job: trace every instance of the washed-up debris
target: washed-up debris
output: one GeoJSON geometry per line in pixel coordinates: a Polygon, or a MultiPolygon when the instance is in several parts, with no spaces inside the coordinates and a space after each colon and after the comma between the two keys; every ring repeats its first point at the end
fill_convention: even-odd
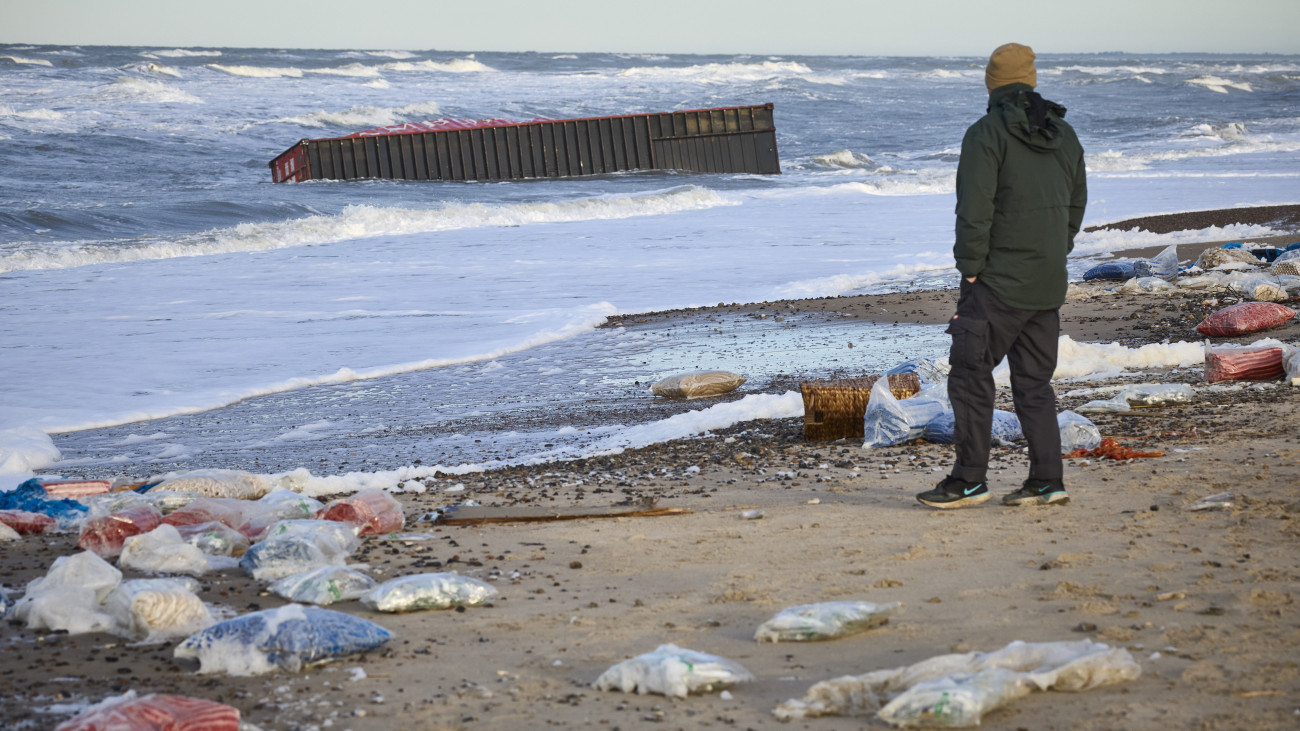
{"type": "Polygon", "coordinates": [[[1119,461],[1138,458],[1153,458],[1165,456],[1165,451],[1138,451],[1122,446],[1114,438],[1104,438],[1097,447],[1090,449],[1076,449],[1064,455],[1068,458],[1106,458],[1119,461]]]}
{"type": "Polygon", "coordinates": [[[63,498],[51,498],[46,492],[37,478],[31,478],[18,485],[14,490],[0,493],[0,510],[21,510],[43,514],[56,520],[60,530],[74,530],[84,519],[89,507],[73,499],[63,498]]]}
{"type": "Polygon", "coordinates": [[[950,367],[947,357],[937,359],[922,357],[907,360],[883,372],[884,376],[907,374],[911,373],[916,375],[923,390],[932,386],[946,385],[950,367]]]}
{"type": "Polygon", "coordinates": [[[1085,282],[1097,279],[1128,280],[1135,278],[1158,278],[1162,280],[1168,280],[1177,276],[1179,270],[1176,245],[1171,245],[1150,259],[1124,260],[1099,264],[1086,271],[1082,277],[1085,282]]]}
{"type": "Polygon", "coordinates": [[[2,588],[0,588],[0,619],[7,618],[13,606],[14,602],[2,588]]]}
{"type": "Polygon", "coordinates": [[[14,509],[16,510],[0,510],[0,523],[12,530],[19,535],[31,535],[44,533],[53,530],[57,527],[57,522],[52,518],[41,513],[14,509]]]}
{"type": "Polygon", "coordinates": [[[804,408],[804,439],[813,441],[863,437],[864,417],[873,394],[878,393],[876,385],[883,381],[890,394],[896,399],[906,399],[914,396],[922,390],[920,377],[916,371],[909,371],[881,376],[801,382],[800,387],[804,408]]]}
{"type": "Polygon", "coordinates": [[[326,506],[320,501],[287,489],[279,489],[269,493],[254,502],[248,504],[245,522],[237,528],[253,542],[264,538],[271,526],[282,520],[312,519],[326,506]]]}
{"type": "Polygon", "coordinates": [[[898,602],[881,604],[865,601],[832,601],[786,608],[758,627],[753,638],[760,642],[795,642],[833,639],[858,633],[887,623],[891,617],[901,611],[904,605],[898,602]]]}
{"type": "Polygon", "coordinates": [[[21,535],[7,524],[0,522],[0,542],[15,541],[21,539],[21,535]]]}
{"type": "Polygon", "coordinates": [[[185,541],[205,554],[212,556],[240,556],[247,551],[251,544],[247,536],[225,524],[216,521],[203,523],[175,526],[178,533],[185,541]]]}
{"type": "Polygon", "coordinates": [[[1186,506],[1185,509],[1189,511],[1198,511],[1221,510],[1230,509],[1234,507],[1235,495],[1230,492],[1222,492],[1207,496],[1202,498],[1186,506]]]}
{"type": "Polygon", "coordinates": [[[1272,274],[1279,275],[1300,276],[1300,248],[1300,244],[1289,246],[1287,251],[1276,258],[1273,263],[1271,268],[1272,274]]]}
{"type": "Polygon", "coordinates": [[[57,558],[45,575],[28,583],[25,594],[16,602],[12,612],[14,619],[24,623],[28,629],[62,630],[72,634],[92,632],[113,632],[117,627],[117,620],[101,606],[122,581],[121,572],[94,553],[82,552],[57,558]]]}
{"type": "Polygon", "coordinates": [[[113,557],[119,554],[127,538],[149,532],[158,527],[163,519],[161,513],[151,505],[146,504],[128,508],[105,515],[97,515],[93,509],[82,527],[77,545],[84,550],[92,551],[102,557],[113,557]]]}
{"type": "Polygon", "coordinates": [[[820,682],[811,687],[800,700],[789,700],[772,711],[781,720],[825,716],[860,716],[873,714],[892,726],[975,727],[986,712],[1038,690],[1082,691],[1136,679],[1142,672],[1127,650],[1085,640],[1070,642],[1027,643],[1016,640],[1000,650],[988,653],[977,652],[937,656],[913,665],[820,682]]]}
{"type": "Polygon", "coordinates": [[[239,731],[241,714],[236,708],[210,700],[163,694],[152,694],[139,698],[132,689],[123,695],[109,698],[91,707],[56,727],[55,731],[239,731]]]}
{"type": "Polygon", "coordinates": [[[272,485],[267,477],[237,470],[219,469],[206,469],[193,471],[162,481],[150,490],[185,492],[193,493],[206,497],[220,497],[247,500],[256,500],[271,491],[272,485]]]}
{"type": "Polygon", "coordinates": [[[146,533],[129,537],[124,541],[118,561],[121,568],[147,573],[200,575],[213,568],[204,552],[181,536],[175,526],[163,524],[146,533]]]}
{"type": "Polygon", "coordinates": [[[372,535],[396,532],[402,530],[405,525],[405,519],[400,502],[392,495],[383,489],[373,488],[361,491],[350,497],[329,502],[319,512],[316,517],[322,520],[345,522],[358,526],[360,535],[372,535]]]}
{"type": "Polygon", "coordinates": [[[258,675],[279,670],[294,672],[341,657],[365,652],[380,647],[393,636],[390,631],[370,621],[341,612],[289,603],[279,608],[255,612],[220,622],[189,637],[176,647],[174,655],[179,660],[198,660],[200,674],[222,672],[238,676],[258,675]]]}
{"type": "Polygon", "coordinates": [[[266,539],[246,550],[238,565],[257,580],[275,580],[322,566],[344,564],[346,560],[362,543],[354,524],[331,521],[307,520],[292,520],[278,522],[270,530],[266,539]]]}
{"type": "Polygon", "coordinates": [[[692,514],[692,509],[636,505],[621,506],[573,506],[551,507],[525,506],[497,507],[471,506],[447,506],[438,511],[433,521],[440,525],[460,526],[518,522],[539,522],[626,517],[659,517],[692,514]]]}
{"type": "Polygon", "coordinates": [[[1174,291],[1176,289],[1175,285],[1168,281],[1157,277],[1136,277],[1126,281],[1124,285],[1120,288],[1120,292],[1127,294],[1154,293],[1174,291]]]}
{"type": "Polygon", "coordinates": [[[1194,266],[1206,270],[1232,263],[1243,263],[1258,267],[1261,263],[1260,258],[1249,252],[1239,247],[1221,247],[1204,250],[1198,257],[1194,266]]]}
{"type": "Polygon", "coordinates": [[[1280,326],[1289,322],[1296,316],[1296,311],[1288,307],[1272,302],[1244,302],[1226,307],[1210,315],[1197,325],[1197,331],[1204,335],[1214,337],[1227,337],[1261,331],[1280,326]]]}
{"type": "MultiPolygon", "coordinates": [[[[244,533],[239,529],[248,524],[252,515],[252,507],[257,502],[231,498],[198,497],[182,507],[178,508],[164,517],[163,522],[178,527],[216,522],[244,533]]],[[[266,532],[263,527],[260,532],[266,532]]]]}
{"type": "Polygon", "coordinates": [[[599,676],[592,686],[599,690],[615,690],[645,694],[653,693],[673,697],[683,698],[692,693],[702,694],[726,689],[738,683],[753,680],[754,676],[738,663],[716,656],[681,648],[673,644],[663,644],[655,650],[614,665],[599,676]]]}
{"type": "Polygon", "coordinates": [[[105,610],[117,620],[117,632],[139,641],[158,641],[187,636],[212,625],[214,621],[209,609],[197,595],[198,585],[192,578],[169,578],[165,579],[139,579],[123,581],[104,601],[105,610]]]}
{"type": "Polygon", "coordinates": [[[1189,384],[1139,384],[1125,388],[1109,399],[1091,401],[1077,408],[1080,413],[1121,413],[1130,411],[1134,407],[1152,407],[1187,404],[1193,403],[1195,392],[1189,384]]]}
{"type": "Polygon", "coordinates": [[[424,573],[397,578],[384,582],[360,598],[362,603],[376,611],[394,613],[480,605],[491,601],[499,592],[495,587],[481,580],[452,573],[424,573]]]}
{"type": "Polygon", "coordinates": [[[746,381],[744,376],[726,371],[712,370],[682,374],[661,379],[652,384],[651,390],[654,395],[664,397],[693,399],[719,395],[735,390],[746,381]]]}
{"type": "Polygon", "coordinates": [[[922,437],[928,424],[945,414],[951,414],[952,408],[947,396],[946,387],[942,385],[929,387],[908,398],[898,399],[882,380],[873,385],[870,399],[864,411],[864,447],[887,446],[922,437]]]}
{"type": "Polygon", "coordinates": [[[41,484],[46,493],[53,497],[74,498],[105,493],[112,489],[112,482],[107,480],[90,480],[52,479],[40,478],[41,484]]]}
{"type": "Polygon", "coordinates": [[[1279,347],[1254,348],[1223,345],[1214,348],[1208,340],[1205,346],[1205,365],[1204,378],[1206,382],[1216,382],[1228,380],[1247,380],[1251,381],[1280,379],[1284,375],[1283,358],[1283,349],[1279,347]]]}
{"type": "Polygon", "coordinates": [[[344,566],[323,566],[308,571],[281,578],[269,586],[270,591],[290,601],[323,606],[342,601],[358,599],[379,586],[375,580],[357,570],[344,566]]]}

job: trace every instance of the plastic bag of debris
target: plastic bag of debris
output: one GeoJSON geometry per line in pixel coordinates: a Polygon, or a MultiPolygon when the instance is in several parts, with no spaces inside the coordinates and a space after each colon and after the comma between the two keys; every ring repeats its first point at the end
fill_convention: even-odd
{"type": "Polygon", "coordinates": [[[1295,276],[1300,275],[1300,249],[1291,249],[1281,254],[1274,261],[1272,265],[1271,270],[1274,275],[1290,275],[1295,276]]]}
{"type": "Polygon", "coordinates": [[[162,515],[154,506],[146,504],[95,517],[97,511],[93,510],[82,526],[77,546],[85,550],[92,551],[102,557],[113,557],[119,554],[127,538],[152,531],[161,524],[162,515]]]}
{"type": "Polygon", "coordinates": [[[24,596],[17,601],[11,615],[32,630],[45,629],[76,634],[91,632],[113,632],[117,627],[116,617],[102,609],[103,602],[121,583],[122,575],[120,571],[92,552],[84,552],[57,558],[45,575],[28,583],[24,596]]]}
{"type": "Polygon", "coordinates": [[[653,651],[616,664],[601,674],[593,684],[594,688],[601,690],[615,690],[645,694],[654,693],[672,697],[684,698],[691,693],[707,693],[726,689],[737,683],[753,680],[754,676],[738,663],[724,658],[679,647],[673,644],[663,644],[653,651]]]}
{"type": "Polygon", "coordinates": [[[1139,279],[1152,278],[1157,278],[1165,281],[1174,279],[1179,273],[1179,263],[1176,251],[1176,245],[1170,245],[1155,256],[1148,259],[1139,260],[1134,262],[1134,277],[1139,279]]]}
{"type": "Polygon", "coordinates": [[[700,371],[668,377],[655,382],[650,388],[655,396],[692,399],[720,395],[734,390],[746,381],[745,377],[727,371],[713,370],[711,371],[700,371]]]}
{"type": "Polygon", "coordinates": [[[206,497],[220,497],[247,500],[255,500],[267,494],[272,488],[271,482],[267,477],[237,470],[217,469],[205,469],[188,472],[165,480],[149,490],[185,492],[190,492],[206,497]]]}
{"type": "Polygon", "coordinates": [[[1093,449],[1100,445],[1102,437],[1098,428],[1092,421],[1072,410],[1066,410],[1058,413],[1057,418],[1062,454],[1068,453],[1078,449],[1093,449]]]}
{"type": "Polygon", "coordinates": [[[1225,284],[1228,291],[1239,294],[1246,299],[1258,302],[1284,302],[1289,299],[1289,295],[1283,285],[1274,278],[1261,274],[1253,274],[1244,276],[1234,276],[1226,280],[1225,284]]]}
{"type": "Polygon", "coordinates": [[[132,690],[120,696],[110,697],[57,726],[55,731],[191,731],[239,731],[241,714],[236,708],[209,700],[164,694],[152,694],[140,697],[132,690]]]}
{"type": "Polygon", "coordinates": [[[984,713],[1036,690],[1077,692],[1136,679],[1142,671],[1127,650],[1085,640],[1073,642],[1011,643],[1003,649],[988,653],[977,652],[938,656],[912,665],[820,682],[811,687],[801,699],[784,702],[773,713],[782,720],[831,715],[854,716],[876,713],[881,720],[894,726],[965,727],[978,725],[984,713]]]}
{"type": "MultiPolygon", "coordinates": [[[[991,427],[991,436],[995,443],[1005,445],[1018,441],[1024,438],[1018,418],[1015,413],[994,409],[991,427]]],[[[928,441],[939,443],[953,443],[955,439],[955,419],[951,411],[938,416],[925,425],[922,437],[928,441]]]]}
{"type": "Polygon", "coordinates": [[[178,527],[217,522],[238,530],[248,522],[255,502],[233,498],[198,497],[186,505],[173,511],[162,519],[164,523],[178,527]]]}
{"type": "Polygon", "coordinates": [[[178,533],[185,541],[205,554],[212,556],[240,556],[251,546],[250,541],[243,533],[223,523],[213,521],[203,523],[175,526],[178,533]]]}
{"type": "Polygon", "coordinates": [[[1082,277],[1083,281],[1102,280],[1127,280],[1134,277],[1135,267],[1135,262],[1130,260],[1107,262],[1096,265],[1085,271],[1082,277]]]}
{"type": "Polygon", "coordinates": [[[358,599],[375,589],[378,585],[374,579],[354,569],[344,566],[323,566],[312,570],[282,578],[270,585],[270,591],[290,601],[324,606],[342,601],[358,599]]]}
{"type": "Polygon", "coordinates": [[[200,674],[222,672],[237,676],[251,676],[281,670],[293,672],[342,657],[376,649],[391,639],[392,633],[373,622],[341,612],[289,603],[276,609],[258,611],[220,622],[189,637],[176,647],[174,654],[178,660],[198,661],[200,674]]]}
{"type": "Polygon", "coordinates": [[[361,598],[362,603],[376,611],[385,612],[406,612],[433,609],[448,609],[461,606],[473,606],[489,602],[499,593],[497,589],[484,581],[451,573],[426,573],[397,578],[384,582],[361,598]]]}
{"type": "Polygon", "coordinates": [[[124,542],[118,562],[120,567],[145,573],[200,575],[211,569],[207,555],[196,546],[185,540],[174,526],[164,524],[145,534],[128,537],[124,542]]]}
{"type": "Polygon", "coordinates": [[[311,520],[293,520],[276,523],[269,531],[266,539],[246,550],[238,565],[257,580],[275,580],[322,566],[344,564],[347,558],[360,546],[361,540],[357,534],[357,526],[349,523],[311,520]]]}
{"type": "Polygon", "coordinates": [[[881,604],[865,601],[832,601],[786,608],[759,626],[755,633],[755,640],[761,642],[792,642],[826,640],[856,634],[887,623],[890,617],[902,610],[903,604],[896,602],[881,604]]]}
{"type": "Polygon", "coordinates": [[[1121,293],[1129,294],[1152,293],[1173,291],[1175,289],[1174,285],[1164,279],[1157,277],[1139,277],[1128,280],[1120,289],[1121,293]]]}
{"type": "Polygon", "coordinates": [[[360,491],[350,497],[332,501],[324,506],[316,515],[318,519],[350,523],[358,526],[360,535],[373,535],[400,532],[406,523],[400,502],[387,491],[375,488],[360,491]]]}
{"type": "Polygon", "coordinates": [[[1153,407],[1192,403],[1196,393],[1189,384],[1139,384],[1122,389],[1113,398],[1090,401],[1076,409],[1082,413],[1120,413],[1129,411],[1134,407],[1153,407]]]}
{"type": "Polygon", "coordinates": [[[1279,347],[1256,348],[1252,347],[1237,347],[1226,345],[1215,347],[1207,340],[1205,346],[1205,362],[1204,380],[1210,383],[1227,380],[1271,380],[1283,377],[1285,373],[1283,365],[1283,349],[1279,347]]]}
{"type": "Polygon", "coordinates": [[[903,362],[883,372],[882,376],[910,373],[915,373],[922,386],[923,390],[933,386],[941,386],[946,384],[950,367],[947,357],[938,359],[918,357],[903,362]]]}
{"type": "Polygon", "coordinates": [[[0,542],[6,542],[19,540],[21,537],[19,533],[7,524],[0,522],[0,542]]]}
{"type": "Polygon", "coordinates": [[[180,492],[169,490],[155,490],[144,493],[143,497],[162,512],[165,517],[202,497],[196,493],[180,492]]]}
{"type": "Polygon", "coordinates": [[[1205,270],[1213,269],[1226,264],[1247,264],[1257,267],[1262,264],[1261,260],[1253,254],[1240,248],[1222,248],[1208,249],[1202,252],[1195,263],[1196,267],[1205,270]]]}
{"type": "Polygon", "coordinates": [[[0,523],[15,532],[16,535],[28,535],[39,534],[54,530],[57,526],[57,520],[45,514],[16,509],[14,510],[0,510],[0,523]]]}
{"type": "Polygon", "coordinates": [[[104,603],[105,611],[115,617],[120,632],[138,641],[153,642],[188,636],[213,624],[214,620],[207,606],[196,594],[198,583],[190,578],[169,578],[165,579],[139,579],[124,581],[109,595],[104,603]]]}
{"type": "Polygon", "coordinates": [[[236,527],[253,542],[263,539],[272,525],[282,520],[310,519],[323,509],[324,505],[319,500],[285,489],[278,489],[267,494],[256,501],[247,504],[244,524],[236,527]]]}
{"type": "Polygon", "coordinates": [[[50,498],[36,477],[23,482],[11,491],[0,492],[0,509],[9,510],[20,510],[42,514],[48,516],[56,521],[59,530],[76,530],[84,520],[88,511],[87,506],[76,500],[67,498],[50,498]]]}
{"type": "Polygon", "coordinates": [[[1197,325],[1197,331],[1204,335],[1214,337],[1227,337],[1255,332],[1287,324],[1295,317],[1296,311],[1280,304],[1263,302],[1247,302],[1233,305],[1214,312],[1197,325]]]}

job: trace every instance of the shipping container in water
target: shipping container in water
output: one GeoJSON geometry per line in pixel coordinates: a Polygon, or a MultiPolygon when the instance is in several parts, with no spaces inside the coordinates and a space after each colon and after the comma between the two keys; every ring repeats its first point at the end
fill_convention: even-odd
{"type": "Polygon", "coordinates": [[[530,121],[444,119],[379,127],[343,137],[302,140],[269,162],[274,182],[297,182],[320,179],[493,180],[572,177],[638,170],[667,170],[707,173],[780,173],[771,103],[762,105],[565,120],[538,119],[530,121]]]}

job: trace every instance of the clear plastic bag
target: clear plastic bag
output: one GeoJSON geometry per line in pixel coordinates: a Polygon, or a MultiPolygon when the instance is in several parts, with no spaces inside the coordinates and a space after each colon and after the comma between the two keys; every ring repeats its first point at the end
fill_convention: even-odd
{"type": "Polygon", "coordinates": [[[150,490],[185,492],[195,493],[205,497],[255,500],[267,494],[272,488],[271,481],[264,476],[236,470],[218,469],[205,469],[192,471],[163,481],[150,490]]]}
{"type": "Polygon", "coordinates": [[[317,515],[318,519],[351,523],[358,526],[360,535],[371,535],[393,533],[401,530],[406,523],[400,502],[386,490],[371,488],[359,492],[347,498],[332,501],[324,506],[317,515]]]}
{"type": "Polygon", "coordinates": [[[1195,263],[1195,266],[1206,270],[1213,269],[1226,264],[1247,264],[1251,266],[1259,266],[1261,263],[1260,259],[1250,252],[1237,248],[1230,248],[1223,247],[1215,249],[1208,249],[1202,252],[1195,263]]]}
{"type": "Polygon", "coordinates": [[[616,690],[641,694],[654,693],[672,697],[684,698],[692,693],[708,693],[728,688],[737,683],[753,680],[753,675],[738,663],[716,656],[685,649],[672,644],[663,644],[653,651],[616,664],[601,674],[592,686],[599,690],[616,690]]]}
{"type": "Polygon", "coordinates": [[[245,523],[236,527],[252,541],[261,540],[272,525],[282,520],[309,519],[316,515],[324,506],[319,500],[285,489],[279,489],[269,493],[258,500],[247,505],[245,513],[245,523]]]}
{"type": "Polygon", "coordinates": [[[109,595],[104,604],[105,611],[115,617],[120,633],[139,641],[158,641],[187,636],[211,625],[214,621],[209,609],[196,594],[199,585],[192,579],[137,579],[124,581],[109,595]]]}
{"type": "Polygon", "coordinates": [[[918,357],[903,362],[885,371],[882,375],[886,376],[908,373],[915,373],[923,389],[946,384],[950,368],[947,358],[931,359],[933,358],[918,357]]]}
{"type": "Polygon", "coordinates": [[[90,517],[83,523],[77,546],[85,550],[92,551],[102,557],[115,557],[121,552],[124,541],[129,537],[139,535],[153,530],[161,524],[162,515],[155,507],[147,504],[130,508],[98,517],[90,517]]]}
{"type": "Polygon", "coordinates": [[[164,518],[163,522],[177,527],[217,522],[238,530],[247,523],[252,513],[252,506],[255,502],[232,498],[198,497],[183,507],[175,510],[164,518]]]}
{"type": "Polygon", "coordinates": [[[1078,449],[1094,449],[1101,443],[1102,438],[1098,427],[1087,418],[1071,410],[1066,410],[1058,413],[1057,418],[1062,453],[1068,453],[1078,449]]]}
{"type": "Polygon", "coordinates": [[[155,694],[140,697],[132,690],[121,696],[111,697],[87,709],[56,727],[55,731],[198,731],[240,731],[240,711],[234,707],[208,700],[173,695],[155,694]]]}
{"type": "Polygon", "coordinates": [[[42,514],[50,517],[55,520],[59,530],[76,530],[84,520],[88,511],[87,506],[76,500],[66,498],[58,499],[49,497],[38,479],[32,478],[21,483],[14,490],[0,493],[0,509],[11,510],[20,510],[42,514]]]}
{"type": "Polygon", "coordinates": [[[1205,345],[1205,380],[1210,383],[1227,380],[1271,380],[1281,378],[1285,373],[1282,361],[1282,348],[1240,348],[1229,346],[1213,347],[1208,340],[1205,345]]]}
{"type": "Polygon", "coordinates": [[[1203,511],[1231,509],[1234,505],[1235,495],[1230,492],[1222,492],[1201,498],[1186,506],[1185,510],[1196,512],[1203,511]]]}
{"type": "Polygon", "coordinates": [[[1121,293],[1130,294],[1166,292],[1175,290],[1174,285],[1162,278],[1151,276],[1139,277],[1128,280],[1120,289],[1121,293]]]}
{"type": "Polygon", "coordinates": [[[361,598],[362,603],[376,611],[385,612],[406,612],[433,609],[448,609],[460,606],[472,606],[489,602],[499,593],[497,589],[484,581],[451,573],[426,573],[397,578],[384,582],[361,598]]]}
{"type": "Polygon", "coordinates": [[[164,524],[147,533],[129,537],[125,539],[118,562],[121,568],[147,573],[200,575],[208,571],[211,567],[206,556],[198,547],[187,542],[173,525],[164,524]]]}
{"type": "Polygon", "coordinates": [[[18,510],[0,510],[0,523],[5,525],[20,535],[28,535],[39,534],[54,530],[57,526],[57,521],[50,516],[25,510],[18,510]]]}
{"type": "Polygon", "coordinates": [[[1091,401],[1079,407],[1077,411],[1085,413],[1120,413],[1129,411],[1134,407],[1153,407],[1192,403],[1195,397],[1194,389],[1189,384],[1139,384],[1125,388],[1109,399],[1091,401]]]}
{"type": "Polygon", "coordinates": [[[700,371],[668,377],[655,382],[650,388],[655,396],[693,399],[719,395],[735,390],[746,381],[745,377],[730,372],[713,370],[715,371],[700,371]]]}
{"type": "MultiPolygon", "coordinates": [[[[995,409],[991,425],[991,436],[996,443],[1007,444],[1022,440],[1024,436],[1018,418],[1014,413],[995,409]]],[[[937,443],[953,443],[955,439],[955,418],[952,412],[946,412],[936,417],[925,425],[922,435],[925,440],[937,443]]]]}
{"type": "Polygon", "coordinates": [[[1150,278],[1156,278],[1167,281],[1175,278],[1179,271],[1179,263],[1176,251],[1176,245],[1170,245],[1154,257],[1134,262],[1134,277],[1139,279],[1150,278]]]}
{"type": "Polygon", "coordinates": [[[185,541],[205,554],[213,556],[240,556],[251,546],[250,541],[244,534],[220,522],[207,522],[203,523],[175,526],[178,533],[185,541]]]}
{"type": "Polygon", "coordinates": [[[160,490],[154,489],[144,493],[143,497],[162,512],[166,516],[188,505],[202,496],[195,493],[183,492],[178,492],[170,490],[160,490]]]}
{"type": "Polygon", "coordinates": [[[271,528],[266,539],[247,550],[240,560],[239,566],[257,580],[275,580],[322,566],[344,564],[349,556],[359,547],[361,540],[356,533],[357,527],[353,524],[330,521],[304,520],[280,521],[271,528]]]}
{"type": "Polygon", "coordinates": [[[120,571],[92,552],[84,552],[57,558],[45,575],[28,583],[24,596],[15,603],[11,616],[27,625],[28,629],[62,630],[74,634],[103,631],[112,632],[118,627],[115,618],[102,610],[101,604],[121,583],[122,575],[120,571]]]}
{"type": "Polygon", "coordinates": [[[341,612],[289,603],[279,608],[255,612],[218,623],[189,637],[176,647],[174,654],[179,660],[198,660],[200,674],[222,672],[237,676],[251,676],[281,670],[293,672],[345,656],[376,649],[391,639],[392,633],[373,622],[341,612]]]}
{"type": "Polygon", "coordinates": [[[354,569],[343,566],[323,566],[312,570],[282,578],[270,585],[270,591],[290,601],[323,606],[342,601],[358,599],[375,589],[378,585],[374,579],[354,569]]]}
{"type": "Polygon", "coordinates": [[[880,378],[873,384],[870,395],[864,414],[864,448],[869,448],[894,445],[906,440],[910,432],[907,416],[890,390],[887,378],[880,378]]]}
{"type": "Polygon", "coordinates": [[[8,525],[0,521],[0,542],[18,541],[21,538],[20,534],[8,525]]]}
{"type": "Polygon", "coordinates": [[[1082,276],[1083,281],[1100,280],[1127,280],[1134,277],[1135,267],[1135,262],[1130,260],[1107,262],[1089,268],[1082,276]]]}
{"type": "Polygon", "coordinates": [[[896,602],[881,604],[864,601],[834,601],[786,608],[762,624],[755,632],[755,640],[761,642],[789,642],[827,640],[858,633],[887,623],[890,617],[902,610],[903,604],[896,602]]]}
{"type": "Polygon", "coordinates": [[[937,656],[912,665],[820,682],[812,686],[801,699],[786,701],[773,711],[780,720],[831,715],[856,716],[877,713],[881,720],[895,726],[965,727],[978,725],[986,712],[1035,690],[1082,691],[1136,679],[1142,672],[1127,650],[1086,641],[1029,643],[1016,641],[997,651],[986,653],[977,652],[937,656]]]}

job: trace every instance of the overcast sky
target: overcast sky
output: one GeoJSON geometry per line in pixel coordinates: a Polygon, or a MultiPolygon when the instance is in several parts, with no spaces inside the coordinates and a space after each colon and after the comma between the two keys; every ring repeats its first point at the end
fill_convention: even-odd
{"type": "Polygon", "coordinates": [[[137,0],[0,0],[0,42],[75,45],[114,45],[489,51],[910,55],[984,55],[1008,40],[1029,44],[1041,53],[1130,52],[1300,53],[1300,0],[1103,0],[1045,3],[962,0],[693,0],[458,0],[137,0]]]}

